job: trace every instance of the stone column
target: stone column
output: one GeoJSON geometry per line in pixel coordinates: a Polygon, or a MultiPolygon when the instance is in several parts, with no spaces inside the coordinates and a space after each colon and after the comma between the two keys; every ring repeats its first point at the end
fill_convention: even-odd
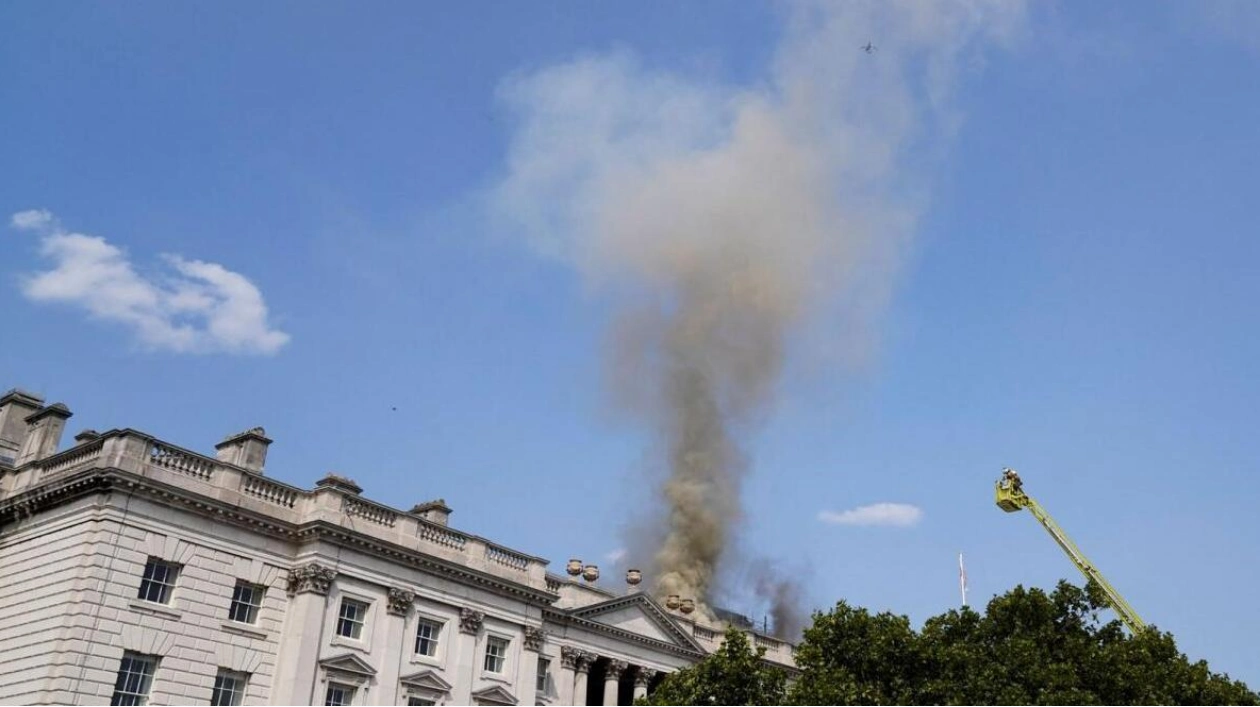
{"type": "Polygon", "coordinates": [[[610,659],[605,674],[603,705],[618,705],[619,682],[623,672],[627,669],[628,665],[626,661],[615,659],[610,659]]]}
{"type": "Polygon", "coordinates": [[[452,677],[454,684],[452,688],[450,703],[460,705],[471,704],[471,693],[475,678],[478,673],[477,656],[477,639],[484,621],[484,613],[466,607],[461,609],[459,624],[460,632],[452,677]]]}
{"type": "Polygon", "coordinates": [[[560,646],[560,670],[557,679],[558,705],[576,705],[574,698],[574,688],[576,677],[576,668],[578,659],[582,651],[571,646],[560,646]]]}
{"type": "Polygon", "coordinates": [[[573,691],[574,695],[573,705],[587,705],[587,682],[591,665],[600,657],[596,654],[587,652],[582,652],[577,658],[575,679],[573,691]]]}
{"type": "Polygon", "coordinates": [[[545,632],[540,628],[525,625],[523,639],[523,649],[517,677],[518,688],[518,699],[520,705],[538,705],[538,697],[536,687],[538,665],[543,644],[545,640],[545,632]]]}
{"type": "Polygon", "coordinates": [[[635,676],[633,698],[636,701],[643,698],[646,698],[649,685],[658,672],[641,666],[637,668],[635,676]]]}
{"type": "Polygon", "coordinates": [[[326,627],[327,595],[337,572],[331,568],[315,563],[290,569],[287,590],[289,602],[286,612],[285,629],[282,633],[276,662],[277,669],[274,681],[273,699],[279,704],[305,704],[323,701],[323,694],[314,694],[318,660],[322,646],[327,642],[331,627],[326,627]]]}
{"type": "MultiPolygon", "coordinates": [[[[380,646],[385,650],[391,652],[401,649],[408,652],[413,648],[404,635],[408,616],[413,605],[415,596],[413,592],[398,588],[389,588],[386,606],[387,616],[384,641],[374,640],[374,647],[380,646]]],[[[380,692],[376,699],[380,701],[395,700],[390,704],[397,704],[400,699],[405,702],[402,696],[398,694],[400,687],[399,681],[401,665],[399,660],[385,660],[380,663],[380,672],[377,677],[376,685],[380,692]]]]}

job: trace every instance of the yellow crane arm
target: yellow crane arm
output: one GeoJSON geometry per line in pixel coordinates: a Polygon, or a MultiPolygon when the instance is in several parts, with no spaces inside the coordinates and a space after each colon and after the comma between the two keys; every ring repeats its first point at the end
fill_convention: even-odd
{"type": "Polygon", "coordinates": [[[1133,608],[1107,580],[1038,502],[1024,492],[1017,473],[1007,470],[1002,479],[997,482],[996,493],[996,503],[1003,511],[1014,512],[1026,507],[1063,550],[1086,578],[1095,582],[1103,589],[1112,607],[1134,634],[1145,629],[1146,625],[1133,608]]]}

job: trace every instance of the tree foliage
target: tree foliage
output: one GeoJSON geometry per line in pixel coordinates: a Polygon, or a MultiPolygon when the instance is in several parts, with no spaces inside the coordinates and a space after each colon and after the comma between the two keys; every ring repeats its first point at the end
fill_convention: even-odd
{"type": "Polygon", "coordinates": [[[764,648],[753,649],[746,634],[736,629],[728,629],[721,648],[695,665],[668,675],[652,694],[648,705],[781,705],[785,698],[786,675],[782,670],[772,667],[763,660],[764,648]]]}
{"type": "Polygon", "coordinates": [[[1118,621],[1102,621],[1099,613],[1107,607],[1106,597],[1096,585],[1081,588],[1062,581],[1053,592],[1019,587],[990,601],[983,616],[970,609],[956,610],[931,618],[916,632],[906,616],[871,612],[840,602],[830,611],[816,613],[795,655],[799,674],[786,690],[779,672],[765,666],[740,632],[730,631],[723,649],[693,667],[670,676],[652,696],[653,704],[800,704],[1145,704],[1260,705],[1260,697],[1240,682],[1212,672],[1204,661],[1192,662],[1176,648],[1172,635],[1151,627],[1134,636],[1126,633],[1118,621]]]}

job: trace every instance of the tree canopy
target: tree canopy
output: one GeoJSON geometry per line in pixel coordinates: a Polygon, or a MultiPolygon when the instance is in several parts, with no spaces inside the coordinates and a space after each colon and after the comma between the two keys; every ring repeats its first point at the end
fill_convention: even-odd
{"type": "Polygon", "coordinates": [[[1098,614],[1107,606],[1105,596],[1095,585],[1081,588],[1062,581],[1053,592],[1018,587],[990,601],[983,615],[969,609],[953,610],[930,619],[916,632],[906,616],[871,612],[840,602],[829,612],[817,612],[795,654],[799,675],[787,686],[784,672],[765,663],[741,631],[728,630],[724,647],[696,665],[668,676],[651,698],[651,704],[1118,704],[1260,705],[1260,697],[1242,683],[1211,671],[1205,661],[1192,662],[1176,648],[1172,635],[1151,627],[1134,636],[1125,632],[1118,621],[1103,621],[1098,614]]]}

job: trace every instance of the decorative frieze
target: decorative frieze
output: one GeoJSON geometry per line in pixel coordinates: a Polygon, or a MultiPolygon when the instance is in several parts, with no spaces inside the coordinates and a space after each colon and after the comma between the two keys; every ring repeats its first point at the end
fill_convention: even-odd
{"type": "Polygon", "coordinates": [[[321,595],[326,595],[337,573],[334,569],[315,563],[311,563],[300,567],[293,568],[289,574],[287,590],[288,595],[292,597],[300,593],[312,592],[321,595]]]}
{"type": "Polygon", "coordinates": [[[484,612],[478,611],[466,607],[461,609],[460,620],[460,632],[467,634],[476,635],[480,630],[484,621],[484,612]]]}
{"type": "Polygon", "coordinates": [[[415,594],[410,591],[398,588],[390,588],[389,591],[387,612],[392,615],[406,616],[414,602],[415,594]]]}

